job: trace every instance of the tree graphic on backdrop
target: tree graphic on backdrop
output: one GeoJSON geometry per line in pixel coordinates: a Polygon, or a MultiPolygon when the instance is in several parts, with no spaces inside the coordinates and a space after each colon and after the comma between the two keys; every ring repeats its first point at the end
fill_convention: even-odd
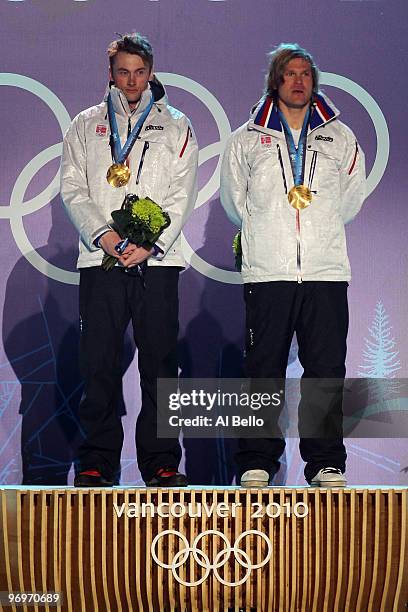
{"type": "Polygon", "coordinates": [[[369,330],[370,338],[365,338],[365,348],[363,352],[364,364],[359,367],[359,377],[384,379],[385,378],[395,378],[395,374],[401,367],[398,357],[399,351],[395,349],[396,342],[394,338],[391,334],[392,327],[389,322],[389,317],[386,313],[384,306],[381,300],[376,303],[374,319],[369,330]]]}
{"type": "MultiPolygon", "coordinates": [[[[376,303],[373,322],[369,328],[369,338],[365,337],[365,348],[363,352],[363,363],[359,368],[358,375],[363,378],[374,379],[370,384],[368,390],[367,405],[368,411],[376,407],[378,416],[390,410],[396,410],[395,396],[401,389],[402,384],[396,379],[396,372],[402,368],[399,357],[399,352],[396,348],[396,341],[393,335],[389,317],[381,300],[376,303]]],[[[384,467],[384,456],[382,459],[377,461],[377,466],[384,467]]],[[[401,403],[401,398],[396,402],[401,403]]]]}

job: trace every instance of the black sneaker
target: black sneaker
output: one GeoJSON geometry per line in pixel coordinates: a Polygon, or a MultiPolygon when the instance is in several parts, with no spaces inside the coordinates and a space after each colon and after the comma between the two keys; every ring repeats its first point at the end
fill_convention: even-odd
{"type": "Polygon", "coordinates": [[[157,469],[155,475],[149,480],[145,483],[147,487],[184,487],[188,486],[188,482],[187,477],[183,474],[178,472],[176,468],[168,467],[162,467],[157,469]]]}
{"type": "Polygon", "coordinates": [[[96,470],[89,470],[83,471],[76,475],[74,481],[74,487],[111,487],[115,484],[115,481],[106,479],[99,471],[95,469],[96,470]]]}

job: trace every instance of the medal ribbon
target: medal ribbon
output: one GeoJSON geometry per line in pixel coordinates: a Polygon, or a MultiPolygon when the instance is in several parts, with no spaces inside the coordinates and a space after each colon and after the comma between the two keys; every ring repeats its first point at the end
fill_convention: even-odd
{"type": "MultiPolygon", "coordinates": [[[[308,126],[310,117],[310,109],[309,107],[304,119],[298,145],[298,147],[296,147],[292,133],[284,115],[279,110],[279,115],[284,131],[291,165],[294,184],[295,186],[302,185],[304,180],[306,143],[308,126]]],[[[297,249],[297,274],[298,282],[301,283],[301,251],[300,228],[300,210],[296,209],[296,227],[297,249]]]]}
{"type": "Polygon", "coordinates": [[[303,184],[305,164],[305,155],[307,132],[310,115],[310,107],[305,116],[303,123],[298,145],[296,148],[292,133],[283,114],[279,110],[279,115],[284,131],[289,154],[292,170],[293,178],[295,186],[303,184]]]}
{"type": "Polygon", "coordinates": [[[112,153],[116,164],[123,164],[127,158],[135,142],[139,135],[145,121],[154,103],[154,99],[152,94],[148,105],[138,120],[128,137],[123,147],[121,145],[116,118],[110,92],[107,100],[109,121],[112,139],[113,140],[112,153]]]}

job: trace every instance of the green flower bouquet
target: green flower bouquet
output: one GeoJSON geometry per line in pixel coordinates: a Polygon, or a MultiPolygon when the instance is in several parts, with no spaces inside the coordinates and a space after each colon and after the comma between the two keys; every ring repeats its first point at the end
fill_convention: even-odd
{"type": "MultiPolygon", "coordinates": [[[[160,206],[148,197],[139,199],[135,194],[128,194],[125,198],[121,208],[112,212],[113,225],[110,226],[120,235],[122,239],[127,239],[129,242],[150,250],[162,233],[170,224],[170,216],[160,206]]],[[[106,253],[102,262],[102,268],[106,271],[111,270],[117,262],[117,258],[106,253]]]]}
{"type": "Polygon", "coordinates": [[[236,269],[240,272],[241,271],[242,263],[242,254],[241,235],[241,231],[240,231],[234,236],[232,247],[235,258],[235,265],[236,269]]]}

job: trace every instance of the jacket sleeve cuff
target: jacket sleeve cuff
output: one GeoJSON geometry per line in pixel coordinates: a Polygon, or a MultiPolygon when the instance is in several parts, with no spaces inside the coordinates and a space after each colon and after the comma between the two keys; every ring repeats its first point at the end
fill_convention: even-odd
{"type": "Polygon", "coordinates": [[[152,257],[153,257],[159,261],[160,261],[164,258],[166,251],[166,246],[162,240],[160,236],[153,247],[154,251],[152,255],[152,257]]]}
{"type": "Polygon", "coordinates": [[[92,246],[91,250],[93,250],[101,248],[99,244],[100,239],[101,239],[104,234],[110,231],[112,231],[112,228],[108,225],[105,226],[100,228],[92,234],[91,241],[92,246]]]}
{"type": "Polygon", "coordinates": [[[153,248],[153,252],[151,256],[155,258],[159,259],[164,255],[164,251],[156,244],[154,244],[152,248],[153,248]]]}

